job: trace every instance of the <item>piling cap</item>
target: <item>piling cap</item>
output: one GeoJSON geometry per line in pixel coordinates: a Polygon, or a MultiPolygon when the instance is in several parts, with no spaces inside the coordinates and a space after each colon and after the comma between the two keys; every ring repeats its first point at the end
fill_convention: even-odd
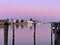
{"type": "Polygon", "coordinates": [[[8,24],[7,20],[4,24],[4,25],[8,25],[8,24]]]}

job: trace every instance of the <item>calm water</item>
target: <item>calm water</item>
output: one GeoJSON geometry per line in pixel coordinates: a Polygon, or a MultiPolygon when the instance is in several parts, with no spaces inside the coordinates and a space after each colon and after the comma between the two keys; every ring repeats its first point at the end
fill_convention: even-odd
{"type": "MultiPolygon", "coordinates": [[[[33,45],[33,29],[26,28],[22,29],[19,27],[20,28],[15,28],[15,45],[33,45]]],[[[36,44],[39,45],[51,45],[50,42],[51,44],[50,40],[51,42],[50,36],[51,38],[50,33],[50,29],[51,31],[50,26],[49,24],[43,25],[43,24],[39,26],[37,26],[36,31],[36,44]]],[[[0,45],[4,45],[4,29],[2,28],[0,28],[0,45]]],[[[9,29],[8,40],[8,45],[12,45],[12,27],[10,25],[9,29]]]]}

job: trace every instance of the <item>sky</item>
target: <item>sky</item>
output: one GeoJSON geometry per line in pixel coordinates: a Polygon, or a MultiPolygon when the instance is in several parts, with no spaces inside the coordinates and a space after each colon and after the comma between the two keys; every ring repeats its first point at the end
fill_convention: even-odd
{"type": "Polygon", "coordinates": [[[27,17],[38,17],[41,18],[39,17],[50,18],[60,18],[59,14],[60,16],[60,0],[0,0],[0,16],[1,18],[6,17],[4,18],[9,17],[24,17],[22,18],[27,17]]]}

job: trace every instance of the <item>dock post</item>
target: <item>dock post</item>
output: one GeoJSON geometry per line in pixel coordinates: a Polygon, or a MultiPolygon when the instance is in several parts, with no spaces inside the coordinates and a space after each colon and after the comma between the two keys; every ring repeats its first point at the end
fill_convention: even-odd
{"type": "Polygon", "coordinates": [[[51,22],[51,45],[53,45],[53,31],[52,26],[53,24],[51,22]]]}
{"type": "Polygon", "coordinates": [[[11,19],[12,25],[12,45],[15,45],[15,29],[14,25],[15,25],[14,19],[11,19]]]}
{"type": "Polygon", "coordinates": [[[4,45],[8,45],[8,22],[5,22],[4,25],[4,45]]]}
{"type": "Polygon", "coordinates": [[[36,45],[36,23],[34,21],[34,45],[36,45]]]}

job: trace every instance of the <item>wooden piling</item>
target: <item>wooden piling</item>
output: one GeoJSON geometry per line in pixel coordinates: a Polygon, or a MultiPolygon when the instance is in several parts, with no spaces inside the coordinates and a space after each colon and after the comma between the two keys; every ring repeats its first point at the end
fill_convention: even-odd
{"type": "Polygon", "coordinates": [[[51,45],[53,45],[53,35],[52,24],[51,25],[51,45]]]}
{"type": "Polygon", "coordinates": [[[36,23],[34,21],[34,45],[36,45],[36,23]]]}
{"type": "Polygon", "coordinates": [[[6,21],[4,24],[4,45],[8,45],[8,23],[6,21]]]}
{"type": "Polygon", "coordinates": [[[14,22],[13,23],[13,29],[12,40],[12,45],[15,45],[15,33],[14,22]]]}

